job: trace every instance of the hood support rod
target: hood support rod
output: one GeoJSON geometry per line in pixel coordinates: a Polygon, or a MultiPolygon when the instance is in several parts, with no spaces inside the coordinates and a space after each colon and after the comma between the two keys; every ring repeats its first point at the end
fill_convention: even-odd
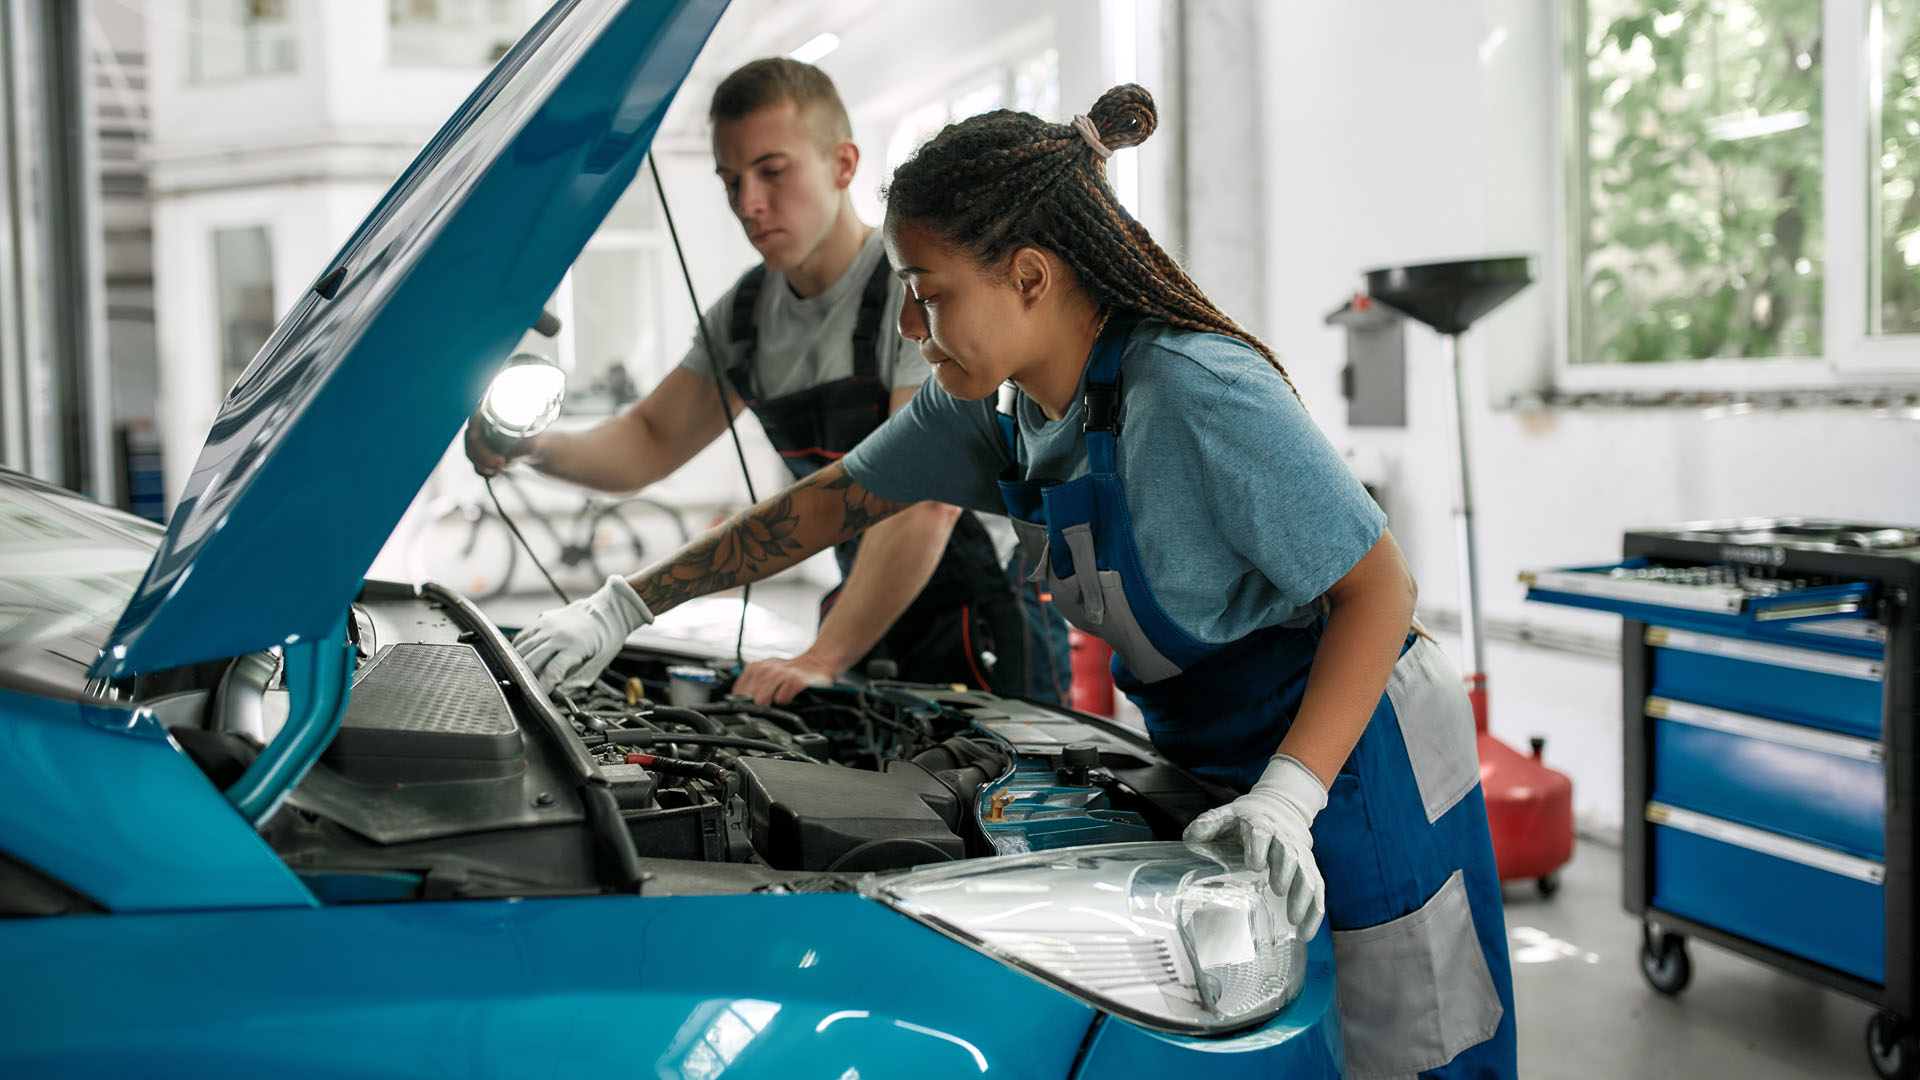
{"type": "Polygon", "coordinates": [[[352,681],[354,650],[345,629],[351,610],[343,607],[343,617],[324,634],[291,642],[284,647],[286,677],[291,699],[291,712],[279,738],[273,739],[225,795],[250,824],[258,828],[272,815],[332,741],[344,715],[352,681]]]}

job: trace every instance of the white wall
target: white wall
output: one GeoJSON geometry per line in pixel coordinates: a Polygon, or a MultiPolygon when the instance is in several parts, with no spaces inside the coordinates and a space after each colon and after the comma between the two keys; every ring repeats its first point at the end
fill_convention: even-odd
{"type": "Polygon", "coordinates": [[[157,405],[169,504],[179,496],[227,387],[221,374],[217,298],[214,289],[212,231],[263,224],[271,235],[274,311],[283,313],[326,268],[328,261],[424,143],[485,73],[483,69],[394,69],[386,63],[387,4],[381,0],[328,0],[291,4],[298,52],[294,71],[205,84],[191,82],[185,6],[175,3],[147,5],[151,137],[146,152],[153,203],[156,328],[160,379],[157,405]]]}
{"type": "MultiPolygon", "coordinates": [[[[1898,522],[1920,522],[1920,487],[1907,480],[1920,460],[1920,423],[1839,408],[1760,411],[1713,420],[1699,408],[1571,409],[1518,412],[1487,404],[1551,380],[1564,276],[1558,205],[1562,187],[1557,8],[1544,0],[1375,0],[1366,4],[1289,4],[1264,7],[1267,253],[1271,291],[1263,334],[1280,351],[1314,414],[1364,478],[1384,483],[1392,527],[1419,577],[1423,610],[1457,608],[1451,511],[1454,485],[1446,413],[1451,404],[1435,335],[1415,324],[1407,329],[1411,423],[1405,432],[1348,429],[1337,384],[1344,340],[1321,320],[1377,266],[1519,251],[1539,254],[1540,281],[1468,334],[1464,350],[1474,370],[1471,420],[1484,610],[1491,618],[1543,623],[1604,639],[1618,637],[1614,618],[1525,604],[1515,576],[1523,568],[1602,561],[1616,554],[1626,528],[1708,518],[1800,514],[1898,522]]],[[[1590,825],[1619,826],[1619,686],[1616,666],[1527,648],[1496,646],[1489,660],[1493,729],[1521,745],[1530,733],[1549,736],[1548,757],[1576,777],[1576,810],[1590,825]]],[[[1192,207],[1192,213],[1232,214],[1233,207],[1192,207]]]]}

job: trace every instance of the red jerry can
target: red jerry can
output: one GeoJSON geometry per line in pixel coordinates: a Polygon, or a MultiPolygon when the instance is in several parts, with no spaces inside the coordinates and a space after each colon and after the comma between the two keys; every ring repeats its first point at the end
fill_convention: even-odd
{"type": "Polygon", "coordinates": [[[1477,736],[1481,778],[1498,876],[1503,881],[1534,879],[1542,895],[1551,895],[1558,886],[1557,871],[1573,856],[1574,838],[1571,781],[1567,775],[1544,765],[1541,758],[1544,739],[1532,738],[1532,756],[1525,755],[1481,729],[1477,736]]]}
{"type": "Polygon", "coordinates": [[[1103,640],[1075,628],[1069,628],[1072,679],[1069,705],[1078,711],[1109,717],[1114,714],[1115,688],[1110,667],[1113,650],[1103,640]]]}

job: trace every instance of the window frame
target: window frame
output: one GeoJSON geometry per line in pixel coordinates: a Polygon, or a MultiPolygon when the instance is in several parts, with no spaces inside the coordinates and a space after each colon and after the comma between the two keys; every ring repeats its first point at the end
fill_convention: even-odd
{"type": "Polygon", "coordinates": [[[1882,72],[1879,42],[1869,35],[1869,19],[1882,0],[1822,0],[1822,216],[1826,249],[1821,332],[1823,356],[1697,360],[1642,364],[1581,361],[1586,331],[1585,237],[1589,230],[1587,120],[1589,104],[1585,39],[1589,0],[1568,0],[1554,7],[1562,49],[1559,73],[1563,102],[1559,135],[1564,184],[1556,236],[1564,280],[1556,301],[1555,384],[1570,392],[1645,391],[1733,391],[1838,388],[1920,384],[1920,333],[1869,335],[1869,308],[1877,302],[1868,260],[1877,243],[1877,190],[1870,190],[1879,121],[1872,103],[1880,96],[1882,72]]]}

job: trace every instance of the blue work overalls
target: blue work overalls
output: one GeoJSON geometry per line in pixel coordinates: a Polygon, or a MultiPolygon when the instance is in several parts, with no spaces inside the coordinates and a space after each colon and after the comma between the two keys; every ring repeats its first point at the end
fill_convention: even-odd
{"type": "MultiPolygon", "coordinates": [[[[1460,678],[1429,639],[1409,633],[1384,696],[1332,787],[1312,830],[1336,957],[1349,1070],[1352,1077],[1513,1077],[1516,1073],[1513,1004],[1501,899],[1479,780],[1473,720],[1460,678]]],[[[1178,627],[1157,603],[1146,579],[1116,465],[1121,359],[1134,322],[1117,320],[1100,335],[1089,363],[1085,404],[1089,475],[1067,482],[1027,481],[1018,463],[1017,432],[1009,417],[1000,421],[1016,460],[998,482],[1009,513],[1056,605],[1070,622],[1113,646],[1115,680],[1142,709],[1153,744],[1173,762],[1244,792],[1257,780],[1287,732],[1300,703],[1325,618],[1302,628],[1271,627],[1222,646],[1197,641],[1178,627]]]]}

